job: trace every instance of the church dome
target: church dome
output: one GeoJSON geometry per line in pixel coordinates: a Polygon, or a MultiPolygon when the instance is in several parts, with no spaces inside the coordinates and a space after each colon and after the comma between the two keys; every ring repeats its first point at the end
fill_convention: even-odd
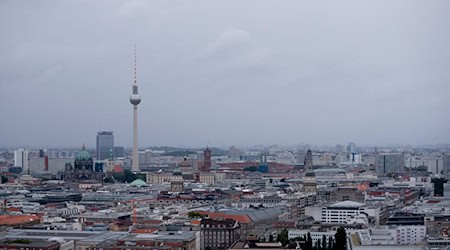
{"type": "Polygon", "coordinates": [[[85,146],[83,144],[82,150],[77,153],[75,159],[77,161],[87,161],[92,160],[92,158],[89,152],[85,150],[85,146]]]}

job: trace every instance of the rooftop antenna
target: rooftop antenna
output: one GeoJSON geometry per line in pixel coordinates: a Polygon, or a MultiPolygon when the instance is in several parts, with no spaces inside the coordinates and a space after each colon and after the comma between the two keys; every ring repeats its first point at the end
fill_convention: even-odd
{"type": "Polygon", "coordinates": [[[137,82],[137,50],[136,45],[135,43],[134,50],[134,83],[136,86],[137,82]]]}

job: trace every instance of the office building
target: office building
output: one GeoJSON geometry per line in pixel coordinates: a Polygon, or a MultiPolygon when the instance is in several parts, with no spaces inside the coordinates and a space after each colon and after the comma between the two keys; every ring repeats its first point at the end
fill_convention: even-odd
{"type": "Polygon", "coordinates": [[[23,168],[22,169],[22,173],[23,173],[27,174],[29,170],[29,163],[28,154],[28,150],[21,148],[20,148],[14,151],[14,166],[23,168]]]}
{"type": "Polygon", "coordinates": [[[404,165],[404,155],[401,153],[381,153],[376,155],[376,173],[384,175],[389,174],[400,173],[403,171],[404,165]]]}
{"type": "Polygon", "coordinates": [[[443,155],[443,170],[444,174],[447,178],[450,177],[450,153],[447,153],[443,155]]]}
{"type": "Polygon", "coordinates": [[[114,151],[113,149],[114,155],[114,157],[119,158],[123,158],[125,154],[124,151],[125,153],[124,147],[120,146],[114,146],[114,151]]]}
{"type": "Polygon", "coordinates": [[[97,133],[96,142],[96,148],[97,160],[105,160],[109,158],[110,153],[114,148],[114,137],[113,132],[109,131],[101,131],[97,133]]]}
{"type": "Polygon", "coordinates": [[[201,249],[227,249],[234,243],[239,239],[239,234],[240,226],[238,222],[234,220],[230,219],[201,219],[201,249]]]}

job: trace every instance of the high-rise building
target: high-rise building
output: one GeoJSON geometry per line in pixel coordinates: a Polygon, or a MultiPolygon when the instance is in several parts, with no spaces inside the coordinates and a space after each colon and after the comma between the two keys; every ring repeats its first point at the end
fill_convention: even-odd
{"type": "Polygon", "coordinates": [[[27,174],[29,171],[29,165],[28,150],[21,148],[20,148],[14,151],[14,166],[21,167],[22,169],[22,173],[23,173],[27,174]]]}
{"type": "Polygon", "coordinates": [[[115,146],[114,149],[114,156],[117,157],[124,157],[124,147],[120,146],[115,146]]]}
{"type": "Polygon", "coordinates": [[[209,172],[211,168],[212,163],[211,162],[211,151],[208,146],[204,151],[204,159],[203,168],[202,170],[206,172],[209,172]]]}
{"type": "Polygon", "coordinates": [[[96,150],[97,160],[105,160],[109,158],[110,151],[114,149],[114,137],[113,132],[109,131],[101,131],[97,133],[96,142],[96,150]]]}
{"type": "Polygon", "coordinates": [[[448,179],[450,176],[450,153],[445,153],[443,156],[443,170],[444,174],[448,179]]]}
{"type": "Polygon", "coordinates": [[[376,172],[379,174],[386,174],[401,173],[403,170],[405,164],[404,163],[404,155],[401,153],[380,153],[376,155],[376,162],[375,160],[376,168],[376,172]]]}
{"type": "Polygon", "coordinates": [[[350,142],[347,147],[347,150],[350,154],[355,153],[356,153],[356,144],[352,142],[350,142]]]}
{"type": "Polygon", "coordinates": [[[139,167],[138,146],[138,137],[137,116],[137,107],[140,102],[141,102],[141,98],[139,94],[138,93],[137,76],[136,69],[136,46],[135,49],[135,54],[134,83],[132,87],[132,94],[130,97],[130,101],[133,106],[133,144],[132,165],[132,171],[136,171],[135,172],[139,171],[139,167]]]}

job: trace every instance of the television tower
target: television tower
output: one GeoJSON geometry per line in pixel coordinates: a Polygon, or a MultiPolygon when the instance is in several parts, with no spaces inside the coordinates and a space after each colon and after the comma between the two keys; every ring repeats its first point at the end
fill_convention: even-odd
{"type": "Polygon", "coordinates": [[[139,170],[138,147],[138,138],[137,117],[137,107],[140,102],[141,102],[141,98],[138,93],[137,77],[136,60],[137,62],[136,55],[136,46],[135,44],[134,63],[134,83],[132,87],[132,94],[130,97],[130,101],[133,106],[133,144],[132,165],[132,171],[134,172],[138,172],[139,170]]]}

